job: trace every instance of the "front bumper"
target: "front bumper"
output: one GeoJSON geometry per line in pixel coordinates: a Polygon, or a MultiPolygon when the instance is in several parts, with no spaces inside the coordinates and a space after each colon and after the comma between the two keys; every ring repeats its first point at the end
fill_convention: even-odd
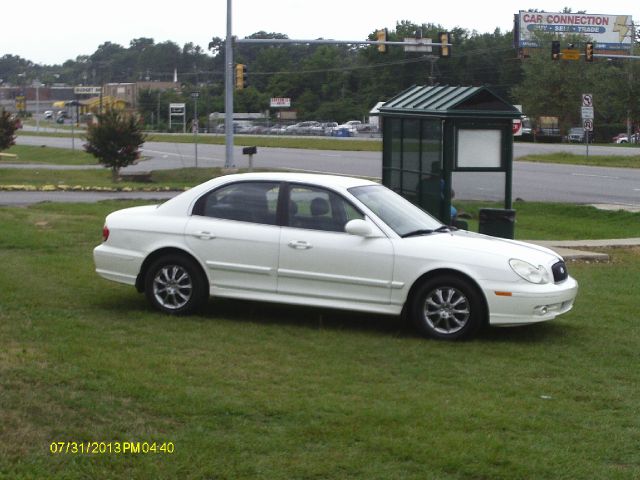
{"type": "Polygon", "coordinates": [[[571,310],[578,292],[578,284],[571,276],[559,284],[539,285],[531,284],[509,289],[495,285],[491,288],[486,288],[484,291],[489,309],[489,324],[493,326],[513,326],[530,324],[552,320],[558,316],[571,310]]]}

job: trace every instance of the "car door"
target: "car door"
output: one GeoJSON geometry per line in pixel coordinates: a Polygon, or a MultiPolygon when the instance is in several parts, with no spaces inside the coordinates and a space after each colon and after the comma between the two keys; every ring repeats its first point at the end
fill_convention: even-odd
{"type": "Polygon", "coordinates": [[[279,182],[254,181],[233,183],[209,192],[202,196],[196,203],[185,230],[186,241],[208,270],[212,288],[227,290],[227,295],[233,291],[264,292],[275,293],[277,284],[277,265],[279,250],[280,228],[277,224],[276,215],[280,186],[279,182]]]}
{"type": "Polygon", "coordinates": [[[290,184],[289,189],[289,218],[286,226],[282,227],[278,273],[278,294],[333,300],[387,304],[390,298],[393,263],[393,248],[389,239],[380,232],[380,236],[371,239],[345,233],[344,227],[348,220],[364,217],[354,206],[336,192],[312,186],[290,184]]]}

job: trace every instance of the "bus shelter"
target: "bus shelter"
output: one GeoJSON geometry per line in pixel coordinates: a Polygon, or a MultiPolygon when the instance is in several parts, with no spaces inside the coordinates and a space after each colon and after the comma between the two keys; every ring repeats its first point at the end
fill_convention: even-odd
{"type": "MultiPolygon", "coordinates": [[[[485,87],[423,86],[413,86],[390,100],[379,108],[383,129],[383,152],[382,183],[423,208],[446,224],[452,223],[453,175],[460,179],[460,183],[486,185],[483,189],[494,193],[494,198],[503,202],[506,211],[512,208],[513,120],[521,117],[520,111],[485,87]]],[[[514,236],[507,233],[500,236],[514,236]]]]}

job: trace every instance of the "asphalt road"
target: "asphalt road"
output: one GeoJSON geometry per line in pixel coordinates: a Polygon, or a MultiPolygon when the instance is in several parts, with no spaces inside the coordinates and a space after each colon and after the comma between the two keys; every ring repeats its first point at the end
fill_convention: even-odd
{"type": "MultiPolygon", "coordinates": [[[[527,154],[562,152],[585,153],[585,145],[515,143],[514,148],[513,197],[529,201],[539,201],[581,203],[602,203],[640,206],[640,169],[628,169],[533,163],[516,161],[527,154]]],[[[379,178],[381,173],[381,154],[377,152],[355,152],[265,148],[260,147],[254,158],[254,166],[344,174],[379,178]]],[[[191,144],[149,142],[144,145],[144,154],[148,159],[126,169],[125,171],[147,171],[195,166],[195,146],[191,144]]],[[[504,196],[504,175],[488,173],[477,174],[456,173],[452,182],[458,199],[501,200],[504,196]]],[[[198,144],[198,167],[224,166],[224,146],[198,144]]],[[[27,203],[37,198],[58,199],[57,192],[0,192],[0,204],[15,203],[27,203]]],[[[52,138],[19,136],[16,143],[24,145],[42,145],[65,148],[72,148],[71,138],[52,138]]],[[[590,154],[638,155],[638,149],[601,146],[590,146],[590,154]]],[[[248,158],[241,153],[242,145],[234,148],[235,163],[239,168],[248,166],[248,158]]],[[[77,194],[60,194],[61,202],[72,198],[81,201],[84,197],[77,194]]],[[[104,198],[106,194],[95,194],[95,198],[86,194],[87,202],[104,198]]],[[[82,149],[82,140],[75,139],[75,148],[82,149]]],[[[154,198],[166,198],[167,194],[150,194],[154,198]]]]}

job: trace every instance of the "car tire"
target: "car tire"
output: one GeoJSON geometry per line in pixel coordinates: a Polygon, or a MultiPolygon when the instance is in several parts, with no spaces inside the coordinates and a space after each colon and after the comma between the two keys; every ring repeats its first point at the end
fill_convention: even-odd
{"type": "Polygon", "coordinates": [[[152,306],[165,313],[175,315],[183,315],[193,313],[203,306],[208,297],[208,289],[206,278],[196,263],[188,257],[180,255],[166,255],[153,262],[147,270],[145,277],[145,295],[152,306]]]}
{"type": "Polygon", "coordinates": [[[429,279],[419,286],[413,295],[411,313],[414,324],[423,335],[442,340],[455,340],[469,338],[477,332],[483,323],[484,313],[483,303],[479,292],[470,282],[458,276],[452,275],[444,275],[429,279]]]}

